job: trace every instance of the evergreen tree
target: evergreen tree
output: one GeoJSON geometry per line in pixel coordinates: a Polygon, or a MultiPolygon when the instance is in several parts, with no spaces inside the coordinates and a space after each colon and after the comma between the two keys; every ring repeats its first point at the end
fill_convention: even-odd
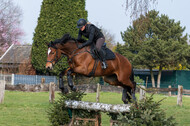
{"type": "MultiPolygon", "coordinates": [[[[76,26],[76,21],[77,23],[78,19],[83,18],[87,19],[87,12],[85,9],[85,0],[43,0],[41,7],[41,10],[40,15],[38,19],[38,23],[34,34],[32,48],[32,63],[37,71],[41,73],[45,73],[45,66],[47,55],[46,56],[47,48],[47,43],[61,37],[66,33],[70,33],[72,37],[77,37],[78,33],[78,30],[76,26]]],[[[61,64],[60,67],[57,66],[54,72],[57,73],[62,69],[66,67],[67,67],[67,63],[62,61],[59,61],[66,64],[61,64]]],[[[59,65],[59,64],[60,63],[56,64],[59,65]]]]}
{"type": "Polygon", "coordinates": [[[153,11],[149,11],[145,16],[141,15],[141,17],[133,22],[133,26],[130,26],[122,35],[123,40],[125,41],[124,50],[127,50],[124,55],[129,56],[130,60],[134,62],[132,63],[137,66],[138,65],[150,69],[151,72],[152,86],[155,87],[154,77],[153,76],[152,69],[156,67],[157,65],[159,68],[159,72],[157,82],[157,87],[160,87],[161,72],[163,68],[175,67],[177,65],[185,63],[185,56],[187,49],[187,35],[183,36],[184,28],[180,26],[180,22],[176,22],[172,19],[169,19],[169,17],[165,15],[158,16],[159,12],[158,12],[154,10],[153,11]],[[129,50],[132,53],[128,53],[129,50]]]}

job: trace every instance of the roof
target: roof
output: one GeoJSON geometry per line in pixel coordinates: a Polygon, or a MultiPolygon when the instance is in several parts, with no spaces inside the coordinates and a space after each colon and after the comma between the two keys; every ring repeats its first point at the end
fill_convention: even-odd
{"type": "Polygon", "coordinates": [[[8,49],[2,56],[0,59],[0,63],[23,63],[27,60],[29,60],[31,52],[31,50],[32,46],[30,45],[16,45],[12,44],[8,49]]]}
{"type": "MultiPolygon", "coordinates": [[[[148,69],[134,69],[134,74],[137,75],[150,75],[150,70],[148,69]]],[[[155,76],[156,75],[158,74],[158,70],[153,70],[155,76]]]]}

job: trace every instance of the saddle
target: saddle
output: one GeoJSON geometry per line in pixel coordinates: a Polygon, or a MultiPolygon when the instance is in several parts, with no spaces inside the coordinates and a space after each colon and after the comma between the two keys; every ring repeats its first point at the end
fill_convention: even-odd
{"type": "MultiPolygon", "coordinates": [[[[94,67],[93,65],[92,71],[86,76],[90,77],[94,75],[99,61],[102,60],[99,58],[101,57],[97,55],[99,55],[94,44],[91,45],[90,53],[95,60],[94,67]]],[[[105,60],[111,60],[115,59],[116,56],[115,55],[110,49],[106,47],[106,43],[105,42],[101,49],[101,51],[102,49],[105,54],[105,60]]]]}
{"type": "MultiPolygon", "coordinates": [[[[106,43],[105,42],[101,49],[102,50],[106,53],[105,58],[107,60],[111,60],[115,59],[115,55],[110,49],[106,47],[106,43]]],[[[95,60],[99,59],[100,58],[96,55],[98,55],[97,52],[97,51],[94,44],[93,45],[92,43],[90,52],[92,56],[95,60]]]]}

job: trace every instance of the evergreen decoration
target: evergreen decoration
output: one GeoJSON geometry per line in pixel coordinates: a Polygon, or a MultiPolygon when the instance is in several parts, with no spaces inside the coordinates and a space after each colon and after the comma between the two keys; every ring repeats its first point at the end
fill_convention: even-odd
{"type": "MultiPolygon", "coordinates": [[[[166,115],[165,111],[164,111],[160,108],[161,102],[163,99],[157,102],[153,100],[153,93],[150,97],[146,97],[143,99],[139,101],[135,102],[131,104],[130,111],[126,113],[106,113],[112,118],[110,119],[115,120],[118,122],[113,125],[122,126],[173,126],[177,125],[174,118],[172,116],[168,117],[166,115]]],[[[71,120],[72,116],[80,118],[95,118],[95,115],[100,115],[100,112],[86,110],[76,109],[70,109],[65,107],[65,101],[70,100],[72,100],[81,101],[84,95],[86,95],[82,92],[76,91],[78,92],[71,92],[67,94],[61,94],[60,92],[60,98],[52,104],[47,113],[50,121],[53,126],[67,125],[71,120]]],[[[76,122],[80,125],[84,125],[84,121],[81,120],[76,122]]],[[[90,122],[86,123],[86,126],[90,126],[93,125],[93,122],[90,122]]]]}
{"type": "Polygon", "coordinates": [[[130,110],[129,113],[124,113],[117,115],[109,114],[112,118],[113,119],[118,121],[117,125],[122,126],[173,126],[177,125],[174,118],[172,116],[170,117],[166,117],[166,112],[161,109],[160,108],[161,102],[163,99],[157,102],[153,101],[153,95],[149,96],[151,97],[147,97],[136,103],[131,104],[130,110]]]}
{"type": "MultiPolygon", "coordinates": [[[[32,48],[32,63],[38,73],[44,74],[45,72],[45,66],[47,55],[47,53],[46,55],[48,49],[47,44],[51,41],[53,41],[62,37],[65,33],[69,33],[72,37],[77,37],[78,33],[78,30],[76,26],[78,19],[82,18],[87,19],[87,12],[85,9],[85,0],[43,0],[41,7],[40,15],[38,19],[38,23],[34,33],[32,48]]],[[[64,59],[63,59],[55,65],[55,69],[53,72],[58,75],[60,71],[69,66],[67,66],[66,58],[64,59]],[[61,68],[60,66],[61,63],[61,68]]]]}
{"type": "MultiPolygon", "coordinates": [[[[64,125],[69,123],[71,118],[72,118],[72,110],[65,107],[65,101],[68,100],[74,100],[78,101],[82,99],[82,98],[85,94],[82,92],[70,92],[72,93],[64,94],[60,93],[60,98],[58,100],[53,103],[52,104],[48,111],[47,110],[48,117],[52,125],[53,126],[57,126],[64,125]]],[[[81,113],[82,115],[84,114],[82,113],[81,113]]]]}
{"type": "MultiPolygon", "coordinates": [[[[52,125],[53,126],[58,126],[68,124],[70,122],[73,115],[72,115],[73,113],[75,117],[84,118],[95,118],[95,115],[100,114],[100,112],[91,111],[78,109],[70,109],[65,107],[65,101],[70,100],[81,101],[84,95],[85,95],[84,92],[76,91],[78,92],[71,92],[67,94],[64,94],[60,93],[60,98],[52,104],[48,111],[47,110],[48,117],[52,125]]],[[[85,124],[87,125],[85,126],[92,126],[90,125],[94,122],[90,122],[85,124]]],[[[79,121],[77,122],[81,125],[85,122],[81,121],[79,121]]]]}

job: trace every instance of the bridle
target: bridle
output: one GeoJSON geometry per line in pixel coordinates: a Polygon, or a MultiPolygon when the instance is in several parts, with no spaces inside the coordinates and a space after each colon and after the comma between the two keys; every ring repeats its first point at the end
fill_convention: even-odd
{"type": "Polygon", "coordinates": [[[56,51],[56,57],[50,61],[48,59],[47,62],[49,62],[53,65],[54,60],[56,64],[59,60],[58,57],[58,49],[56,48],[55,47],[56,51]]]}
{"type": "MultiPolygon", "coordinates": [[[[87,52],[90,53],[90,50],[89,52],[85,46],[85,50],[83,51],[77,52],[76,54],[76,52],[79,48],[77,48],[70,53],[71,57],[70,59],[67,55],[63,54],[62,57],[61,56],[58,60],[58,48],[55,46],[52,47],[53,46],[49,46],[55,49],[56,49],[56,57],[50,61],[48,59],[47,62],[50,62],[53,66],[54,64],[53,63],[55,60],[55,64],[61,59],[66,56],[68,58],[68,62],[71,62],[73,58],[77,55],[81,53],[87,52]]],[[[78,45],[78,41],[75,40],[75,42],[77,46],[78,47],[79,43],[78,45]]]]}

